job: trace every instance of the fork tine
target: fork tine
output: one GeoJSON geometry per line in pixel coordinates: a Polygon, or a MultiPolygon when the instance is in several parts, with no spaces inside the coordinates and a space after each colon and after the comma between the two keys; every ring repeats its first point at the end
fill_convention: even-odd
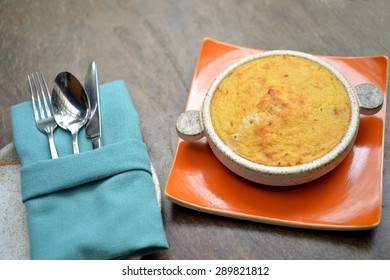
{"type": "Polygon", "coordinates": [[[40,118],[40,116],[36,106],[36,100],[31,79],[30,75],[28,75],[27,78],[28,78],[28,82],[31,96],[33,109],[35,121],[37,122],[40,118]]]}
{"type": "Polygon", "coordinates": [[[48,87],[46,83],[46,81],[42,73],[40,73],[41,77],[45,87],[47,95],[48,95],[49,104],[51,104],[51,93],[49,91],[48,87]]]}
{"type": "MultiPolygon", "coordinates": [[[[35,76],[36,75],[32,74],[32,78],[33,84],[34,89],[37,96],[38,110],[39,108],[40,117],[41,119],[46,117],[46,115],[43,107],[42,104],[40,92],[38,88],[38,87],[35,76]]],[[[38,77],[37,78],[38,80],[38,77]]]]}
{"type": "Polygon", "coordinates": [[[42,74],[43,73],[40,73],[36,72],[36,74],[40,90],[42,95],[43,102],[45,109],[47,118],[52,116],[51,111],[51,103],[49,91],[45,80],[42,74]],[[44,83],[44,87],[43,85],[44,83]]]}

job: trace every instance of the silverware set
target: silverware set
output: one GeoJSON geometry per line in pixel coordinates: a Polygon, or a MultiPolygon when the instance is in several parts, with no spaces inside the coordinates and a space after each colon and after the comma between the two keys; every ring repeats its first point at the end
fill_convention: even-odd
{"type": "Polygon", "coordinates": [[[98,82],[97,71],[95,62],[92,62],[89,66],[85,79],[84,87],[75,76],[68,72],[60,72],[55,79],[52,92],[49,91],[45,79],[41,73],[35,73],[27,76],[29,88],[31,96],[34,115],[35,120],[38,130],[48,136],[50,152],[53,159],[58,158],[58,155],[54,141],[53,132],[58,126],[70,132],[72,136],[72,145],[74,154],[79,153],[78,139],[78,135],[80,128],[86,125],[86,135],[91,138],[93,150],[101,147],[101,138],[100,111],[98,82]]]}

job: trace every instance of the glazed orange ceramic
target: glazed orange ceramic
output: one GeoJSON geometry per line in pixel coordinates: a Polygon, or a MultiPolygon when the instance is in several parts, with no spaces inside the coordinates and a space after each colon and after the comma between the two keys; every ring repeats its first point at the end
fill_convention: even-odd
{"type": "MultiPolygon", "coordinates": [[[[167,196],[173,201],[181,205],[209,213],[275,224],[323,229],[357,230],[371,228],[379,224],[380,218],[383,164],[383,148],[386,106],[385,100],[382,110],[374,116],[360,116],[360,127],[354,146],[344,161],[335,169],[319,179],[300,186],[286,189],[274,189],[248,181],[230,171],[214,156],[205,138],[193,143],[180,140],[165,191],[167,196]]],[[[201,110],[205,94],[217,75],[233,62],[262,51],[229,45],[207,39],[203,42],[186,110],[201,110]]],[[[383,56],[353,58],[331,57],[319,57],[331,64],[346,77],[352,86],[364,83],[375,83],[386,95],[387,83],[387,58],[383,56]]]]}

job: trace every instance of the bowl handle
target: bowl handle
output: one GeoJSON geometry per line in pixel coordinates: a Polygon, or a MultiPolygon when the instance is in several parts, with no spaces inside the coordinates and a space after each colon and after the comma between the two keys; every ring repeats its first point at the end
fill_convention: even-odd
{"type": "Polygon", "coordinates": [[[200,111],[190,110],[181,114],[178,118],[176,124],[176,128],[178,136],[182,139],[186,141],[190,141],[192,142],[196,141],[200,139],[204,136],[204,127],[200,111]]]}
{"type": "Polygon", "coordinates": [[[356,86],[355,89],[358,99],[360,111],[361,114],[367,115],[371,115],[375,114],[380,111],[383,105],[384,99],[384,95],[380,88],[373,84],[368,83],[364,83],[356,86]]]}

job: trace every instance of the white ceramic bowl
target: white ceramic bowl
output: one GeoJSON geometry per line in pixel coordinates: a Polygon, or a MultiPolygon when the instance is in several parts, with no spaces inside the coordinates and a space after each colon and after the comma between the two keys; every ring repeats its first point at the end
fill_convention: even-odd
{"type": "Polygon", "coordinates": [[[176,127],[178,136],[184,140],[189,141],[196,141],[206,135],[209,144],[216,157],[229,169],[239,175],[249,180],[262,184],[274,186],[288,186],[302,184],[316,179],[332,170],[343,161],[353,146],[359,127],[359,120],[360,114],[365,114],[369,115],[377,113],[381,108],[383,104],[384,98],[382,91],[376,86],[372,84],[363,84],[353,87],[350,84],[335,68],[323,60],[309,54],[293,51],[269,51],[247,57],[238,61],[227,68],[221,73],[217,77],[209,89],[204,100],[202,111],[188,111],[181,114],[177,120],[176,127]],[[284,55],[296,56],[307,59],[323,66],[335,75],[342,83],[348,93],[351,105],[351,119],[345,135],[335,148],[323,156],[310,162],[298,165],[282,167],[264,165],[253,162],[242,157],[235,153],[230,147],[223,143],[215,131],[211,120],[210,109],[211,102],[213,95],[221,81],[232,71],[239,66],[253,60],[265,57],[284,55]]]}

